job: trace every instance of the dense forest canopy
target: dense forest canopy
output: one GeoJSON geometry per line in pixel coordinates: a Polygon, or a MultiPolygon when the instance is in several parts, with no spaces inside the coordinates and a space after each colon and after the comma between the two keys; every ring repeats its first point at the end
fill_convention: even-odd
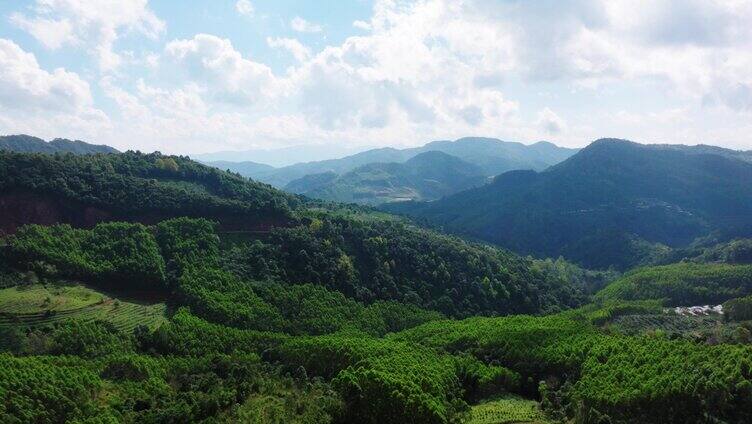
{"type": "Polygon", "coordinates": [[[604,139],[595,142],[568,159],[542,172],[514,171],[499,175],[492,184],[462,192],[438,201],[425,203],[404,202],[385,206],[386,210],[410,215],[450,231],[495,243],[520,253],[543,257],[556,257],[560,255],[591,268],[606,268],[614,266],[622,270],[650,262],[667,251],[667,247],[684,247],[697,238],[721,231],[734,237],[749,235],[752,212],[752,165],[744,152],[683,146],[648,146],[622,140],[604,139]]]}
{"type": "MultiPolygon", "coordinates": [[[[527,259],[510,251],[449,236],[364,207],[313,201],[285,194],[265,185],[179,157],[131,152],[116,155],[28,154],[1,152],[0,193],[4,203],[33,194],[37,210],[50,198],[70,208],[45,220],[29,213],[0,238],[0,423],[104,422],[415,423],[481,423],[480,416],[514,410],[530,422],[619,423],[713,422],[742,423],[752,420],[752,369],[749,240],[710,237],[682,249],[657,248],[645,257],[663,264],[628,271],[584,269],[564,259],[527,259]],[[725,316],[683,316],[668,307],[721,303],[730,312],[725,316]],[[89,207],[103,212],[86,222],[68,218],[85,214],[89,207]]],[[[16,203],[14,211],[28,210],[29,204],[16,203]]]]}
{"type": "Polygon", "coordinates": [[[284,223],[295,218],[294,210],[300,201],[263,184],[256,183],[239,176],[199,164],[185,157],[130,152],[114,155],[32,154],[0,152],[0,193],[6,200],[0,205],[3,209],[2,228],[10,232],[20,224],[60,220],[80,225],[92,225],[101,220],[119,220],[151,222],[175,216],[205,217],[217,220],[230,228],[255,228],[284,223]],[[23,213],[27,209],[46,210],[47,214],[36,216],[23,213]]]}

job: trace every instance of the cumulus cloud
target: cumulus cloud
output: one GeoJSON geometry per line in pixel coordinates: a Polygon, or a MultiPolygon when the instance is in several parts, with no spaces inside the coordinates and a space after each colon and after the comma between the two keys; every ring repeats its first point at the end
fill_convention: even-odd
{"type": "Polygon", "coordinates": [[[5,39],[0,39],[0,103],[7,108],[32,109],[44,109],[54,111],[70,112],[91,105],[92,101],[88,83],[81,79],[77,74],[58,68],[51,72],[41,69],[34,55],[26,52],[12,41],[5,39]]]}
{"type": "Polygon", "coordinates": [[[148,7],[148,0],[130,0],[126,1],[110,0],[36,0],[35,6],[30,9],[30,14],[18,12],[11,15],[10,19],[15,25],[29,33],[47,48],[56,49],[66,45],[85,48],[97,57],[101,70],[112,70],[121,63],[121,56],[113,50],[114,44],[125,31],[136,32],[154,39],[165,29],[165,23],[157,17],[148,7]]]}
{"type": "Polygon", "coordinates": [[[302,62],[308,59],[311,55],[311,51],[296,39],[288,38],[279,38],[267,37],[267,44],[273,48],[280,48],[286,50],[293,55],[296,60],[302,62]]]}
{"type": "MultiPolygon", "coordinates": [[[[274,71],[274,63],[260,59],[255,51],[241,53],[229,39],[202,33],[168,42],[161,56],[151,52],[134,52],[150,70],[142,81],[125,81],[102,77],[98,85],[135,127],[123,124],[119,132],[133,132],[133,139],[169,140],[174,143],[223,143],[198,150],[215,150],[242,142],[293,144],[308,142],[337,142],[363,145],[410,144],[469,135],[484,135],[528,142],[550,137],[561,144],[578,145],[607,134],[648,141],[719,142],[734,146],[747,139],[752,126],[752,0],[707,1],[701,0],[548,0],[533,2],[501,0],[375,0],[371,17],[352,22],[355,35],[323,48],[269,33],[266,44],[296,58],[290,68],[274,71]],[[160,80],[159,73],[170,72],[170,81],[160,80]]],[[[84,19],[74,6],[84,0],[38,0],[34,7],[10,19],[51,49],[69,46],[91,50],[106,64],[108,53],[125,57],[124,52],[114,52],[114,42],[126,32],[157,36],[165,25],[149,11],[146,0],[129,1],[126,16],[107,19],[99,11],[84,19]]],[[[288,24],[295,32],[310,33],[323,32],[323,26],[296,16],[288,24]]],[[[242,15],[253,14],[253,4],[247,0],[236,1],[235,10],[242,15]]],[[[42,71],[52,78],[59,71],[42,71]]],[[[40,104],[52,101],[42,95],[40,104]]]]}
{"type": "Polygon", "coordinates": [[[238,0],[235,5],[236,11],[240,14],[246,16],[253,16],[255,10],[253,4],[248,0],[238,0]]]}
{"type": "Polygon", "coordinates": [[[109,126],[109,119],[102,111],[94,107],[89,85],[75,73],[59,68],[49,72],[40,67],[34,55],[25,51],[12,41],[0,38],[0,132],[22,132],[56,136],[82,134],[91,134],[109,126]]]}
{"type": "MultiPolygon", "coordinates": [[[[747,7],[663,0],[656,2],[656,7],[635,7],[627,0],[608,2],[585,0],[522,3],[497,0],[467,0],[460,2],[441,0],[398,1],[376,1],[371,19],[353,24],[369,34],[347,38],[340,45],[330,45],[315,53],[295,39],[267,37],[269,47],[287,50],[299,62],[284,75],[275,75],[269,67],[239,54],[228,40],[204,34],[170,43],[166,51],[185,65],[204,89],[199,95],[206,99],[247,104],[267,100],[265,112],[253,119],[272,123],[275,115],[294,116],[298,131],[304,122],[308,132],[329,139],[366,143],[405,140],[411,144],[431,139],[477,134],[530,141],[552,136],[577,145],[602,134],[603,127],[587,122],[587,117],[572,117],[567,109],[544,108],[528,120],[519,113],[524,97],[511,98],[506,92],[508,81],[520,81],[531,87],[546,84],[561,84],[569,90],[592,90],[627,84],[653,84],[681,101],[726,107],[743,112],[749,109],[750,54],[738,54],[752,39],[743,23],[747,7]],[[731,36],[703,34],[681,29],[682,25],[694,28],[699,14],[717,20],[731,36]],[[647,29],[663,25],[674,25],[674,38],[647,29]]],[[[298,31],[318,31],[321,27],[296,17],[290,25],[298,31]]]]}
{"type": "Polygon", "coordinates": [[[317,33],[323,31],[323,27],[321,25],[310,22],[298,16],[296,16],[291,20],[290,25],[294,31],[305,33],[317,33]]]}
{"type": "Polygon", "coordinates": [[[357,28],[362,30],[369,31],[371,30],[371,27],[369,23],[361,20],[357,20],[352,23],[352,24],[354,28],[357,28]]]}
{"type": "Polygon", "coordinates": [[[197,34],[191,39],[174,40],[168,43],[165,48],[165,52],[186,66],[193,76],[217,90],[216,98],[229,103],[255,103],[267,98],[275,97],[281,89],[281,85],[268,66],[242,57],[241,53],[234,48],[230,40],[207,34],[197,34]]]}
{"type": "Polygon", "coordinates": [[[545,108],[539,112],[538,115],[537,123],[540,128],[548,134],[553,135],[557,135],[566,129],[566,121],[549,108],[545,108]]]}

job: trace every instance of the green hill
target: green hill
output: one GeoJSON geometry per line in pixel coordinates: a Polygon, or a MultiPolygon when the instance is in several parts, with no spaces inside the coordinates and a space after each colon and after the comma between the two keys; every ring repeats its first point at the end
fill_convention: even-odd
{"type": "Polygon", "coordinates": [[[285,186],[285,190],[319,199],[342,202],[374,205],[395,201],[418,200],[434,200],[474,186],[482,185],[486,181],[481,168],[439,151],[429,151],[418,155],[403,163],[373,163],[361,166],[338,177],[335,173],[313,174],[293,181],[285,186]]]}
{"type": "Polygon", "coordinates": [[[226,229],[267,229],[272,225],[282,225],[295,219],[293,210],[299,201],[262,183],[256,183],[239,176],[197,163],[185,157],[130,152],[114,155],[54,155],[27,153],[0,152],[0,229],[10,233],[24,223],[52,224],[62,222],[80,226],[91,226],[100,221],[136,221],[149,223],[176,216],[201,216],[218,220],[226,229]]]}
{"type": "Polygon", "coordinates": [[[542,172],[514,171],[499,175],[491,184],[461,192],[438,201],[426,203],[407,202],[385,206],[385,210],[414,216],[450,231],[495,243],[521,253],[544,257],[556,257],[560,255],[591,268],[614,266],[624,269],[643,263],[667,250],[665,246],[675,247],[687,245],[694,239],[718,230],[733,234],[743,234],[749,231],[749,218],[752,214],[752,163],[736,158],[744,153],[724,150],[725,154],[709,153],[707,148],[642,145],[622,140],[605,139],[597,141],[565,161],[542,172]]]}
{"type": "Polygon", "coordinates": [[[25,135],[10,135],[6,136],[0,136],[0,150],[31,153],[65,153],[84,154],[107,153],[119,153],[116,149],[105,145],[97,145],[91,144],[78,140],[71,140],[58,138],[48,142],[36,137],[25,135]]]}
{"type": "MultiPolygon", "coordinates": [[[[633,271],[598,293],[595,304],[582,305],[587,295],[615,277],[616,272],[589,272],[562,260],[531,260],[502,249],[441,234],[366,207],[300,200],[270,187],[179,157],[129,152],[117,155],[25,154],[0,152],[0,199],[18,215],[0,215],[6,222],[46,224],[15,227],[0,236],[0,395],[0,423],[103,422],[189,422],[394,423],[446,424],[466,422],[592,423],[749,422],[752,417],[752,336],[745,323],[710,319],[687,320],[664,312],[658,300],[623,300],[661,297],[675,303],[735,297],[749,293],[750,265],[684,264],[633,271]],[[73,219],[90,213],[90,222],[73,219]]],[[[744,245],[716,250],[727,257],[743,257],[744,245]]]]}
{"type": "Polygon", "coordinates": [[[704,264],[680,263],[671,265],[641,268],[628,273],[621,278],[613,282],[596,294],[595,298],[600,301],[615,300],[634,300],[661,299],[669,306],[684,306],[712,304],[717,305],[727,300],[752,294],[752,265],[704,264]]]}

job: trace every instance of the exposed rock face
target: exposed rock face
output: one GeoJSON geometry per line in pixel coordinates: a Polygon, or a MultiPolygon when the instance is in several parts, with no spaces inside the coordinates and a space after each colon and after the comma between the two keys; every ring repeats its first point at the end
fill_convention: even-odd
{"type": "Polygon", "coordinates": [[[105,221],[111,218],[111,214],[91,206],[87,207],[57,200],[50,197],[32,193],[6,193],[0,195],[0,230],[6,233],[14,233],[18,227],[27,224],[34,224],[51,225],[59,223],[67,223],[79,227],[90,227],[101,221],[105,221]]]}
{"type": "MultiPolygon", "coordinates": [[[[122,221],[139,222],[149,225],[174,217],[183,216],[179,211],[141,213],[135,216],[122,216],[97,207],[59,199],[46,195],[26,192],[0,193],[0,234],[14,234],[19,227],[28,224],[53,225],[63,223],[67,223],[75,227],[89,228],[101,222],[112,221],[122,221]]],[[[266,233],[274,227],[291,225],[282,221],[250,219],[245,216],[233,216],[219,218],[220,228],[224,231],[255,232],[266,233]]]]}

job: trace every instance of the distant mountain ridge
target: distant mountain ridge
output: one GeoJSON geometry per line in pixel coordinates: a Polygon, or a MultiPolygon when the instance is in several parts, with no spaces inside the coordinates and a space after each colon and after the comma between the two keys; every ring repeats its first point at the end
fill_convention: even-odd
{"type": "Polygon", "coordinates": [[[107,145],[97,145],[84,142],[80,140],[71,140],[59,138],[47,142],[40,138],[22,134],[16,135],[0,136],[0,150],[5,150],[26,153],[63,153],[68,152],[76,154],[111,153],[119,153],[119,151],[107,145]]]}
{"type": "MultiPolygon", "coordinates": [[[[338,159],[300,163],[272,170],[264,170],[257,172],[245,172],[241,161],[230,167],[223,163],[222,169],[228,169],[248,177],[280,187],[284,187],[292,181],[313,174],[319,174],[331,172],[340,175],[353,170],[358,167],[372,163],[403,163],[419,154],[431,151],[443,152],[480,167],[486,176],[491,176],[515,169],[525,169],[542,170],[567,158],[578,151],[578,149],[563,148],[547,142],[540,142],[530,145],[514,142],[507,142],[491,138],[468,137],[452,141],[435,141],[420,147],[403,149],[389,148],[381,148],[369,150],[338,159]]],[[[205,162],[213,166],[220,166],[212,162],[205,162]]]]}
{"type": "Polygon", "coordinates": [[[499,175],[489,185],[464,191],[434,202],[409,202],[384,206],[384,210],[418,217],[450,231],[491,242],[522,253],[543,257],[555,257],[561,255],[590,267],[603,268],[610,266],[625,268],[638,264],[641,256],[650,255],[662,245],[682,246],[715,230],[740,231],[752,226],[752,164],[748,159],[749,153],[707,146],[645,145],[619,139],[600,139],[568,159],[542,172],[514,171],[499,175]]]}
{"type": "Polygon", "coordinates": [[[304,162],[319,161],[343,157],[361,152],[373,147],[354,147],[347,145],[341,145],[333,143],[326,144],[289,146],[267,149],[254,149],[230,151],[222,151],[207,153],[189,154],[191,158],[200,162],[253,162],[274,167],[282,167],[304,162]]]}
{"type": "Polygon", "coordinates": [[[413,200],[434,200],[459,191],[485,183],[487,178],[481,168],[448,154],[438,151],[428,151],[417,155],[403,163],[392,162],[388,163],[370,163],[356,168],[341,175],[331,172],[311,174],[288,183],[284,190],[316,198],[334,201],[376,205],[387,202],[413,200]]]}

